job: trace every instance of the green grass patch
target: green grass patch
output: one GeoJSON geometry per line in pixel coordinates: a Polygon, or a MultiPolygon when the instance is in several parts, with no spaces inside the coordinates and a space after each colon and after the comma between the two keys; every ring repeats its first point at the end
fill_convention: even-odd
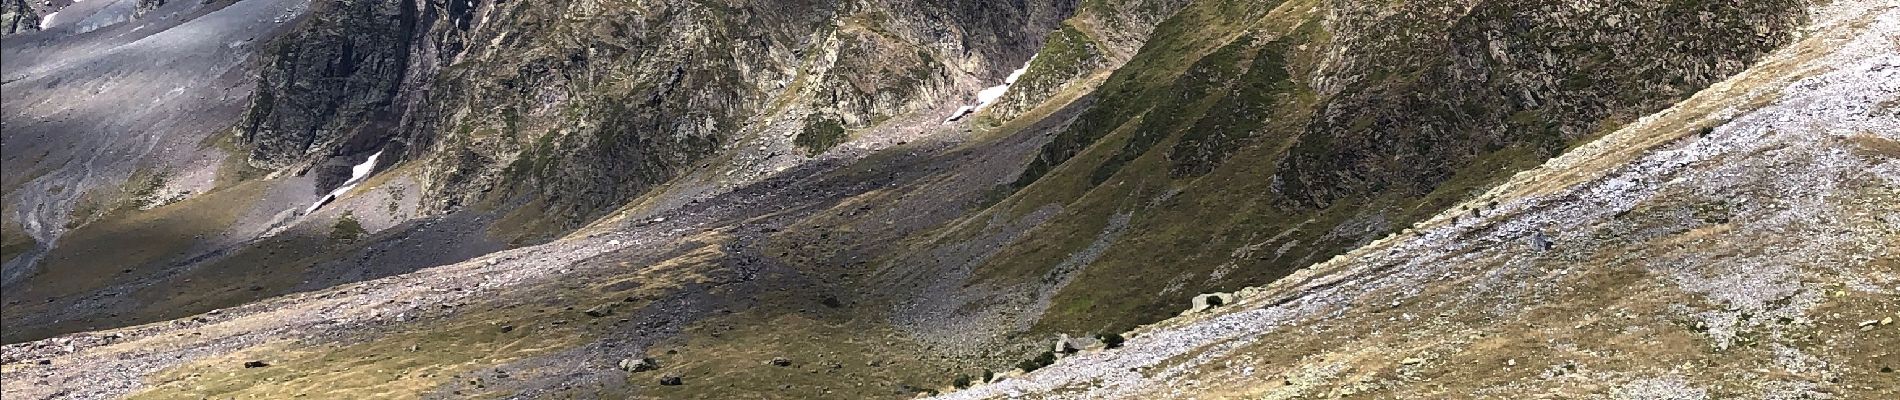
{"type": "Polygon", "coordinates": [[[336,220],[328,237],[332,243],[350,243],[355,242],[363,237],[368,233],[357,219],[350,212],[346,211],[340,216],[336,220]]]}
{"type": "Polygon", "coordinates": [[[20,223],[11,212],[0,216],[0,262],[4,262],[28,251],[37,246],[37,242],[29,236],[20,223]]]}
{"type": "MultiPolygon", "coordinates": [[[[1232,34],[1277,4],[1254,4],[1247,2],[1195,2],[1162,22],[1134,58],[1115,71],[1095,93],[1099,101],[1043,148],[1014,184],[1018,188],[1027,186],[1131,121],[1157,119],[1162,120],[1141,129],[1151,131],[1126,145],[1139,149],[1154,145],[1163,134],[1153,133],[1181,128],[1167,124],[1180,122],[1175,116],[1192,114],[1181,110],[1183,103],[1205,103],[1204,95],[1224,86],[1237,74],[1233,59],[1238,49],[1232,43],[1232,34]],[[1143,116],[1152,109],[1162,110],[1163,116],[1143,116]]],[[[1122,162],[1139,154],[1115,157],[1122,162]]],[[[1109,172],[1117,168],[1104,168],[1109,172]]]]}
{"type": "Polygon", "coordinates": [[[823,116],[813,116],[806,119],[804,127],[794,139],[794,144],[801,149],[814,156],[824,152],[844,142],[848,137],[847,133],[841,122],[834,118],[823,116]]]}

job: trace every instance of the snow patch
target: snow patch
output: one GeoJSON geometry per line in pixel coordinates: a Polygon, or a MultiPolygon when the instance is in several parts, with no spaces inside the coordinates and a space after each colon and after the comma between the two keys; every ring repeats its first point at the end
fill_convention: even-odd
{"type": "Polygon", "coordinates": [[[363,162],[352,167],[352,175],[344,184],[318,200],[303,213],[307,215],[324,205],[340,197],[361,183],[376,168],[378,159],[383,152],[379,150],[363,162]]]}
{"type": "Polygon", "coordinates": [[[998,100],[1005,94],[1008,90],[1026,71],[1035,58],[1033,55],[1030,60],[1026,61],[1024,65],[1006,76],[1004,83],[984,90],[978,93],[978,97],[979,101],[975,108],[979,111],[998,100]]]}
{"type": "Polygon", "coordinates": [[[1003,97],[1011,86],[1024,74],[1036,57],[1032,56],[1022,67],[1015,70],[1007,75],[1003,83],[984,89],[977,94],[978,102],[973,106],[965,106],[960,108],[944,121],[946,124],[957,121],[970,114],[980,111],[1003,97]]]}
{"type": "Polygon", "coordinates": [[[948,118],[943,122],[947,124],[954,122],[975,111],[976,107],[967,105],[959,108],[948,118]]]}
{"type": "Polygon", "coordinates": [[[39,25],[41,29],[45,29],[51,27],[53,21],[58,12],[57,11],[46,14],[41,20],[39,25]]]}
{"type": "Polygon", "coordinates": [[[1005,94],[1010,85],[1008,83],[987,88],[978,93],[978,103],[976,108],[981,109],[986,107],[1005,94]]]}

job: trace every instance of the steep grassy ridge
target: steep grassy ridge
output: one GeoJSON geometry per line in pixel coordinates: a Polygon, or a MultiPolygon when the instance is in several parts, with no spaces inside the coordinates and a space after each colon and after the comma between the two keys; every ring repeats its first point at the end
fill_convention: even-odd
{"type": "Polygon", "coordinates": [[[974,284],[1003,287],[1042,280],[1025,291],[1057,290],[1036,326],[1039,332],[1113,332],[1170,315],[1196,293],[1261,284],[1409,225],[1582,140],[1673,102],[1692,90],[1723,78],[1788,40],[1806,12],[1797,2],[1758,2],[1741,5],[1703,3],[1488,1],[1461,8],[1438,2],[1381,3],[1292,1],[1279,3],[1210,2],[1192,3],[1155,29],[1154,37],[1093,94],[1098,100],[1051,140],[1015,183],[1016,193],[976,218],[1018,218],[1053,204],[1063,211],[980,263],[974,284]],[[1127,227],[1106,245],[1090,245],[1112,220],[1129,213],[1127,227]],[[1071,271],[1050,270],[1083,252],[1093,261],[1071,271]]]}
{"type": "Polygon", "coordinates": [[[951,394],[942,398],[1369,398],[1868,399],[1893,397],[1900,385],[1895,282],[1896,255],[1888,244],[1900,236],[1894,204],[1900,183],[1900,166],[1886,149],[1900,126],[1900,116],[1881,106],[1900,94],[1891,79],[1900,10],[1890,5],[1844,3],[1822,8],[1815,33],[1690,99],[1603,136],[1401,232],[1263,287],[1244,289],[1235,304],[1140,327],[1124,348],[1082,353],[1026,376],[951,394]]]}

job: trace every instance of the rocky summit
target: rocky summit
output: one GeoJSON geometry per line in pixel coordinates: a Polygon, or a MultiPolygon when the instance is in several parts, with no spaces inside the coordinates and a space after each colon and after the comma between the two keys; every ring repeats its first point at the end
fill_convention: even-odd
{"type": "Polygon", "coordinates": [[[544,399],[1841,399],[1900,399],[1900,46],[1900,1],[1871,0],[0,0],[0,393],[7,399],[544,399]]]}

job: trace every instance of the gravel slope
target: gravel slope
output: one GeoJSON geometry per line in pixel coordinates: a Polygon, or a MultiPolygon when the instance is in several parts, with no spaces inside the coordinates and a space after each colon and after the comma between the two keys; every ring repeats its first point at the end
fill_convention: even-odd
{"type": "Polygon", "coordinates": [[[257,47],[301,17],[308,0],[247,0],[234,3],[175,1],[138,19],[129,19],[134,0],[80,2],[63,10],[48,30],[8,37],[4,43],[4,101],[6,158],[2,161],[8,171],[33,171],[9,176],[23,178],[4,201],[10,219],[18,219],[40,247],[4,264],[4,281],[9,285],[30,272],[45,250],[63,234],[74,212],[88,191],[116,189],[137,171],[168,171],[173,178],[161,190],[165,193],[203,193],[212,187],[223,153],[204,145],[208,137],[230,126],[248,103],[253,78],[246,67],[257,47]]]}

